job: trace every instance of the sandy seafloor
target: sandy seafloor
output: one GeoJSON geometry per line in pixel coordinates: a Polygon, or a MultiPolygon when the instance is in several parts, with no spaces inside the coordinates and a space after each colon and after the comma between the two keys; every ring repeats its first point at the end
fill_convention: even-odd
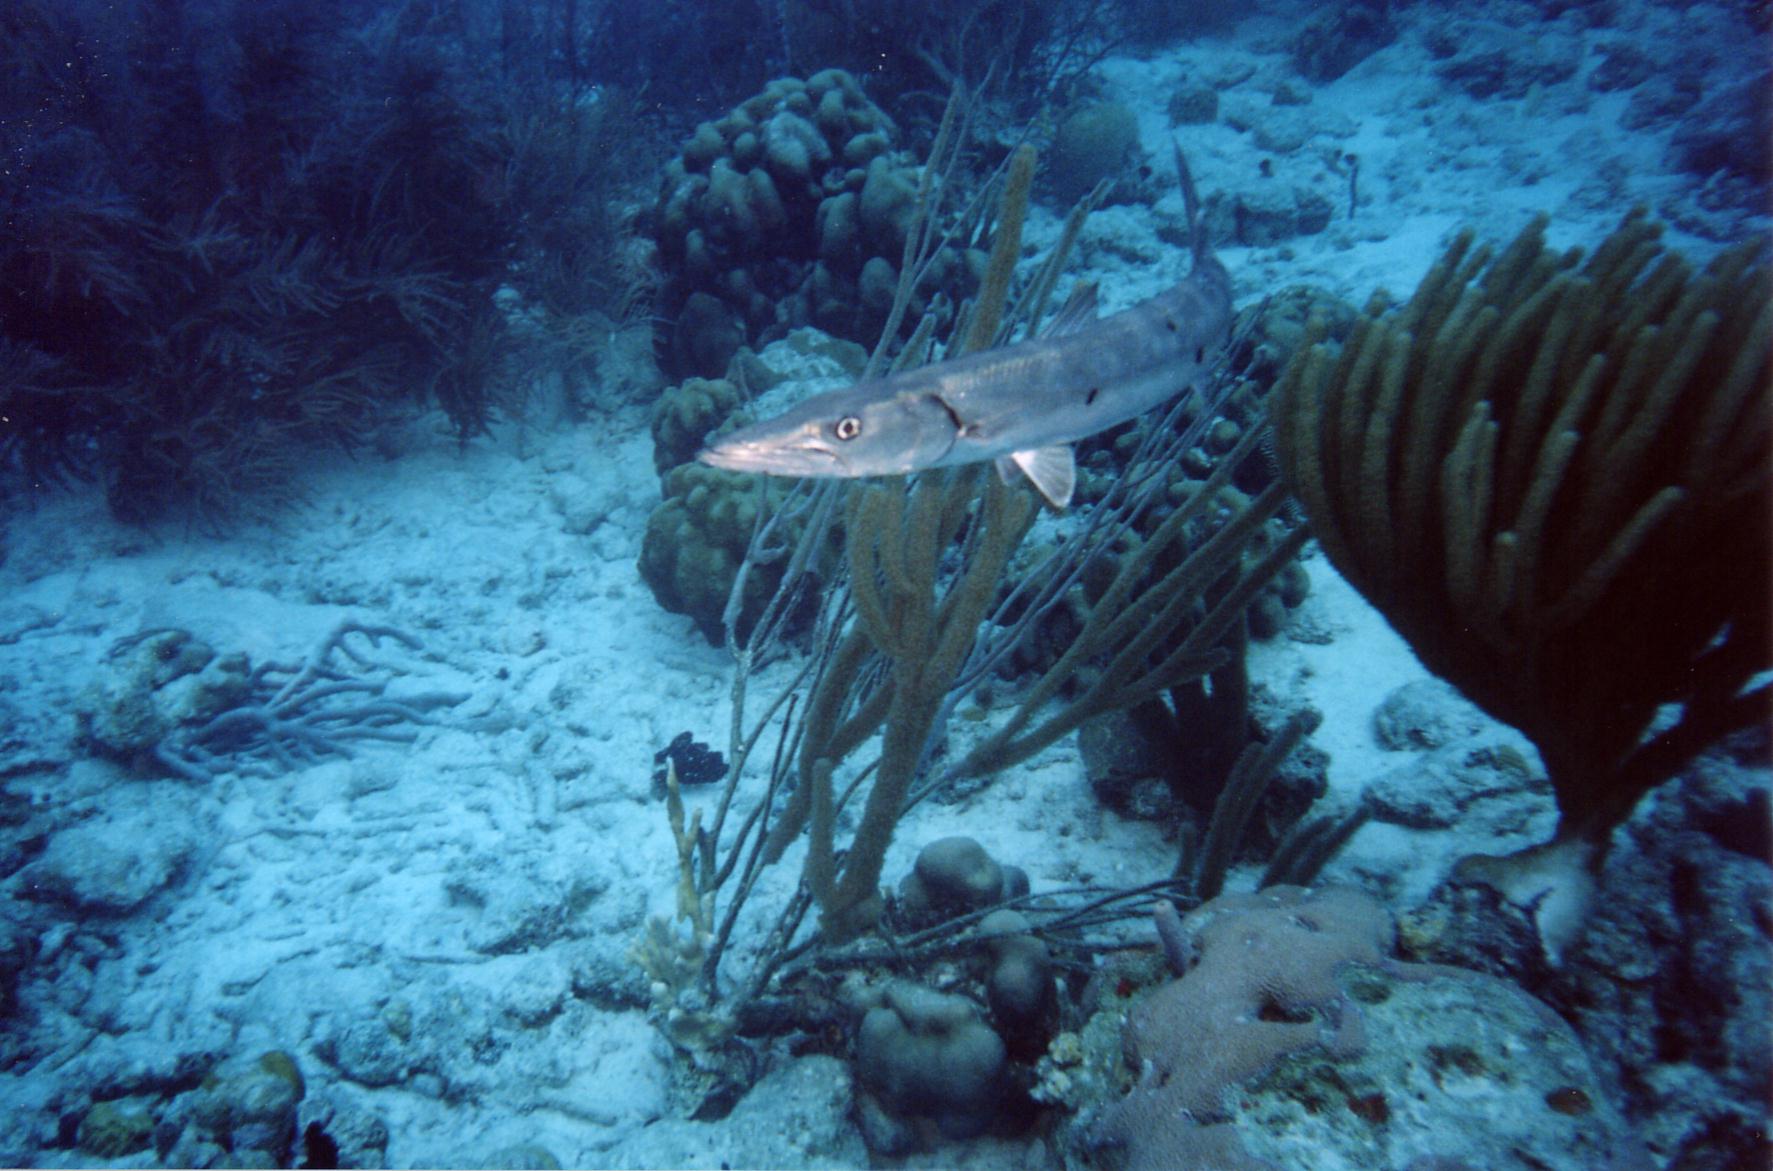
{"type": "MultiPolygon", "coordinates": [[[[215,538],[118,526],[91,487],[50,492],[9,522],[0,572],[0,698],[14,735],[36,736],[54,769],[9,780],[49,821],[115,842],[117,865],[165,872],[165,887],[122,919],[69,918],[45,939],[26,981],[30,1046],[48,1055],[0,1076],[0,1163],[85,1161],[53,1146],[58,1120],[94,1087],[153,1079],[187,1055],[289,1050],[301,1064],[310,1101],[385,1122],[389,1165],[477,1165],[512,1147],[543,1147],[563,1165],[690,1165],[842,1163],[841,1117],[819,1119],[791,1078],[768,1079],[728,1121],[668,1121],[669,1050],[634,1000],[627,950],[650,913],[670,913],[676,862],[662,807],[651,795],[652,754],[683,730],[724,746],[732,664],[682,617],[661,611],[635,570],[642,530],[658,495],[645,404],[628,402],[574,423],[508,424],[460,449],[439,418],[415,418],[388,454],[338,460],[307,478],[308,499],[273,522],[215,538]],[[298,659],[344,618],[395,625],[421,638],[424,652],[399,655],[414,689],[460,689],[472,695],[408,745],[364,746],[355,756],[274,776],[227,775],[211,786],[133,775],[79,752],[70,713],[114,640],[146,628],[184,627],[218,650],[298,659]],[[356,1028],[396,1010],[411,1020],[407,1065],[376,1086],[342,1076],[336,1057],[356,1028]]],[[[1593,243],[1635,202],[1683,214],[1695,180],[1670,170],[1662,137],[1617,128],[1626,95],[1591,93],[1578,77],[1516,101],[1478,102],[1437,81],[1409,32],[1297,109],[1325,132],[1276,164],[1277,178],[1322,189],[1337,206],[1328,230],[1271,248],[1222,250],[1244,300],[1301,281],[1361,302],[1379,286],[1406,295],[1457,224],[1503,241],[1543,209],[1555,244],[1593,243]],[[1360,155],[1360,202],[1351,219],[1326,155],[1360,155]]],[[[963,831],[1029,872],[1036,889],[1082,881],[1132,884],[1167,874],[1175,850],[1151,824],[1127,822],[1097,807],[1069,740],[958,805],[923,804],[902,823],[885,873],[896,881],[922,841],[963,831]]],[[[1333,792],[1346,796],[1408,758],[1378,748],[1369,727],[1376,703],[1424,671],[1382,621],[1315,555],[1311,596],[1293,620],[1312,640],[1285,636],[1254,650],[1253,676],[1280,699],[1317,706],[1333,792]]],[[[1250,65],[1251,77],[1221,94],[1222,107],[1267,107],[1273,83],[1288,75],[1282,29],[1249,21],[1230,37],[1101,65],[1105,93],[1135,107],[1155,166],[1168,166],[1167,94],[1184,74],[1250,65]]],[[[1385,888],[1401,906],[1430,887],[1457,853],[1518,847],[1551,826],[1549,801],[1514,840],[1447,839],[1370,825],[1328,873],[1385,888]]],[[[1150,209],[1131,205],[1098,213],[1077,255],[1077,272],[1100,280],[1108,310],[1150,295],[1185,268],[1183,255],[1158,241],[1150,209]]],[[[1246,182],[1265,152],[1225,123],[1177,130],[1204,193],[1246,182]]],[[[798,870],[791,856],[756,898],[773,907],[798,870]]],[[[1700,258],[1717,246],[1674,229],[1669,241],[1700,258]]],[[[1043,247],[1057,226],[1046,208],[1030,231],[1043,247]]]]}

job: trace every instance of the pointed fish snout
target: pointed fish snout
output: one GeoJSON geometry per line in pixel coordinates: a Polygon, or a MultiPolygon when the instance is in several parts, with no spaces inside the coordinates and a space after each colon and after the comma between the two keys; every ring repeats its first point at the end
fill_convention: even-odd
{"type": "Polygon", "coordinates": [[[726,470],[741,472],[760,472],[769,470],[767,454],[748,444],[721,444],[701,449],[696,456],[696,460],[705,465],[726,470]]]}
{"type": "Polygon", "coordinates": [[[769,474],[783,476],[839,476],[845,474],[834,454],[817,448],[783,446],[780,442],[729,440],[702,449],[696,456],[697,461],[708,466],[736,472],[769,474]]]}

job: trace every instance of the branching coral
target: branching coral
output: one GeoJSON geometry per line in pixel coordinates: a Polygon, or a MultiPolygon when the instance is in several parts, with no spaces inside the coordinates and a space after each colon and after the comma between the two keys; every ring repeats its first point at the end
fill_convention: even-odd
{"type": "Polygon", "coordinates": [[[941,550],[953,541],[977,492],[975,475],[922,482],[908,495],[894,486],[852,492],[847,531],[870,536],[850,538],[851,584],[858,620],[838,645],[824,685],[814,691],[799,755],[801,783],[774,837],[777,853],[806,823],[810,836],[806,880],[822,910],[822,931],[837,941],[873,925],[880,911],[878,883],[887,848],[922,762],[933,723],[994,598],[1003,567],[1032,519],[1031,501],[994,479],[989,482],[970,538],[965,570],[941,590],[936,577],[941,550]],[[839,803],[831,777],[834,768],[879,729],[881,735],[880,760],[849,849],[839,852],[835,832],[839,803]],[[881,681],[869,687],[870,674],[855,671],[876,653],[883,657],[881,681]]]}
{"type": "Polygon", "coordinates": [[[350,758],[352,742],[411,742],[417,727],[431,722],[431,712],[459,704],[468,697],[463,693],[437,692],[390,694],[390,685],[403,672],[371,658],[351,643],[353,634],[372,648],[391,640],[412,651],[421,647],[416,638],[395,628],[342,622],[302,663],[266,662],[251,670],[234,702],[199,724],[177,728],[153,750],[157,760],[171,770],[193,780],[206,781],[231,768],[267,768],[271,762],[284,771],[331,756],[350,758]]]}
{"type": "Polygon", "coordinates": [[[1405,637],[1422,660],[1494,716],[1521,729],[1538,746],[1559,802],[1561,839],[1601,840],[1643,795],[1721,734],[1766,716],[1769,687],[1744,688],[1773,661],[1767,606],[1773,493],[1768,386],[1773,329],[1773,285],[1763,249],[1753,244],[1725,252],[1699,272],[1659,245],[1657,228],[1635,212],[1587,259],[1546,249],[1541,218],[1496,256],[1462,233],[1403,308],[1388,316],[1375,303],[1338,354],[1321,343],[1298,355],[1278,385],[1272,405],[1281,462],[1329,559],[1405,637]],[[1680,705],[1679,721],[1652,734],[1651,724],[1664,704],[1680,705]]]}

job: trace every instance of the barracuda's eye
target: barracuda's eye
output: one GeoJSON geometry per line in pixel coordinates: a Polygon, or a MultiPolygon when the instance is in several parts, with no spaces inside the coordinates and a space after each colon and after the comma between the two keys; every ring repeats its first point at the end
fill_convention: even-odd
{"type": "Polygon", "coordinates": [[[857,416],[844,416],[835,423],[833,431],[837,439],[848,441],[856,438],[862,433],[862,422],[857,416]]]}

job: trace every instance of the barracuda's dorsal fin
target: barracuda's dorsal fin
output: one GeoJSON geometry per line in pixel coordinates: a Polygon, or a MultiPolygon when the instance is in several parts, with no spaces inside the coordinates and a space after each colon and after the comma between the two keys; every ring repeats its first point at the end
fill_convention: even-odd
{"type": "Polygon", "coordinates": [[[1071,448],[1067,445],[1055,445],[1037,449],[1018,451],[997,459],[996,464],[999,473],[1006,483],[1012,481],[1012,468],[1020,470],[1040,494],[1057,510],[1065,510],[1073,496],[1076,480],[1075,464],[1071,448]]]}
{"type": "Polygon", "coordinates": [[[1098,288],[1095,281],[1079,281],[1068,298],[1046,327],[1041,336],[1051,338],[1075,332],[1093,323],[1098,317],[1098,288]]]}
{"type": "Polygon", "coordinates": [[[1200,200],[1189,168],[1186,162],[1178,141],[1172,138],[1172,144],[1179,182],[1184,202],[1185,214],[1189,224],[1191,253],[1198,263],[1211,252],[1201,211],[1200,200]]]}

